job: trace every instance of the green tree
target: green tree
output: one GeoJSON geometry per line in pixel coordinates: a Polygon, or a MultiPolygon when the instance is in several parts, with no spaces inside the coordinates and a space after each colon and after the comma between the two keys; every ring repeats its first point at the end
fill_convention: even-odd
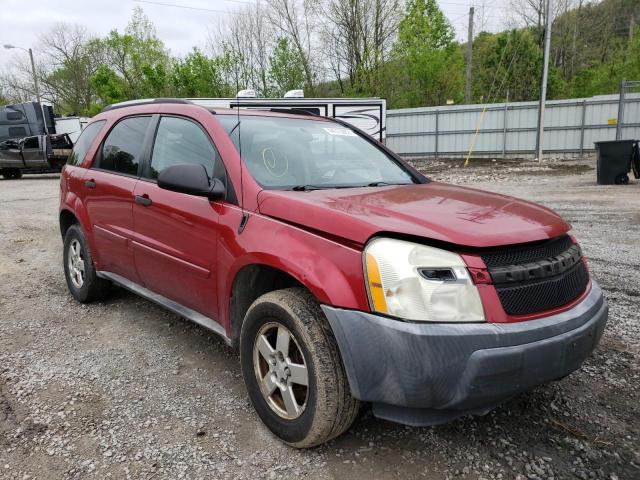
{"type": "MultiPolygon", "coordinates": [[[[540,79],[542,69],[543,53],[538,44],[534,29],[515,29],[510,31],[493,34],[482,32],[474,41],[474,60],[472,68],[472,97],[475,102],[497,102],[506,100],[507,93],[510,101],[523,101],[539,99],[540,79]]],[[[555,98],[564,93],[565,86],[556,68],[552,64],[549,71],[548,90],[548,98],[555,98]]]]}
{"type": "Polygon", "coordinates": [[[403,76],[405,80],[394,96],[393,106],[415,106],[444,104],[448,99],[461,100],[464,82],[463,77],[464,63],[461,51],[455,40],[454,30],[434,0],[410,0],[407,4],[405,14],[399,25],[398,41],[396,45],[394,59],[391,63],[392,69],[387,75],[403,76]]]}
{"type": "Polygon", "coordinates": [[[304,88],[306,80],[304,62],[299,50],[291,46],[288,38],[280,38],[272,52],[269,60],[270,66],[269,77],[274,86],[274,95],[281,96],[288,90],[304,88]]]}
{"type": "Polygon", "coordinates": [[[90,79],[91,85],[100,101],[100,102],[91,106],[89,114],[95,114],[105,105],[124,101],[129,99],[126,92],[127,88],[123,79],[116,74],[114,70],[105,65],[101,65],[96,72],[90,79]]]}
{"type": "Polygon", "coordinates": [[[195,47],[184,59],[175,60],[171,74],[171,82],[173,94],[179,97],[221,97],[228,96],[232,93],[224,81],[223,74],[226,64],[225,56],[221,57],[210,58],[206,56],[195,47]]]}
{"type": "Polygon", "coordinates": [[[640,31],[637,31],[628,44],[626,49],[620,49],[615,56],[610,62],[599,64],[586,68],[581,69],[571,80],[569,90],[570,95],[574,97],[583,97],[601,94],[609,94],[619,92],[620,84],[623,79],[633,80],[640,79],[640,31]]]}
{"type": "Polygon", "coordinates": [[[94,76],[92,81],[102,104],[107,104],[117,94],[122,96],[119,101],[140,98],[166,96],[169,92],[168,83],[170,58],[162,42],[156,35],[155,29],[140,7],[135,7],[131,20],[122,34],[113,29],[102,42],[105,50],[106,62],[94,76]],[[104,98],[103,93],[110,95],[104,98]],[[105,69],[111,70],[108,74],[105,69]]]}

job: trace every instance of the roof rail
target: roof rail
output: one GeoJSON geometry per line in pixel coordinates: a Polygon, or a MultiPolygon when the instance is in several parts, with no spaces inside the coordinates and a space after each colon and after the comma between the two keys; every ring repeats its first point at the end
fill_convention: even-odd
{"type": "Polygon", "coordinates": [[[269,108],[269,112],[279,113],[292,114],[308,116],[314,116],[316,117],[320,115],[307,110],[303,107],[283,108],[269,108]]]}
{"type": "Polygon", "coordinates": [[[119,108],[122,108],[132,106],[154,104],[166,103],[181,104],[191,104],[192,102],[188,100],[184,99],[172,98],[155,98],[151,99],[142,99],[126,101],[112,104],[105,106],[101,111],[101,113],[119,108]]]}

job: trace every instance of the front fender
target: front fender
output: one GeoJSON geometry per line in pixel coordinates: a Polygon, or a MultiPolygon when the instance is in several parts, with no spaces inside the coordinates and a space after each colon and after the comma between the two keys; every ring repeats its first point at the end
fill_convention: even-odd
{"type": "Polygon", "coordinates": [[[355,248],[341,244],[305,230],[256,213],[252,213],[243,232],[238,235],[237,228],[242,214],[239,209],[227,208],[220,216],[221,229],[219,253],[219,286],[221,318],[229,322],[229,302],[235,277],[243,268],[253,264],[264,265],[280,270],[294,278],[311,292],[320,303],[348,309],[369,310],[363,275],[362,252],[355,248]]]}

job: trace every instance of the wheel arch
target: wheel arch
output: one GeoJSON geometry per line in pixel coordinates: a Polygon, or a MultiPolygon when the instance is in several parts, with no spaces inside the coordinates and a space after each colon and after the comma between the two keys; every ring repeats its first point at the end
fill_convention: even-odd
{"type": "Polygon", "coordinates": [[[301,287],[313,294],[309,288],[291,274],[277,267],[263,263],[251,263],[244,266],[237,271],[231,284],[228,300],[228,311],[229,329],[228,333],[234,348],[238,346],[240,331],[246,312],[256,299],[263,295],[272,291],[293,287],[301,287]]]}
{"type": "Polygon", "coordinates": [[[65,208],[60,211],[59,216],[59,220],[60,232],[63,240],[66,234],[66,233],[71,226],[75,224],[80,224],[80,222],[76,215],[70,210],[65,208]]]}

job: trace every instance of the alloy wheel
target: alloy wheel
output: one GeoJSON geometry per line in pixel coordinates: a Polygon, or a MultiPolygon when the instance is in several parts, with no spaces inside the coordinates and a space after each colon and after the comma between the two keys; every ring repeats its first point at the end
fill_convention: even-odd
{"type": "Polygon", "coordinates": [[[299,345],[291,331],[282,324],[274,322],[269,322],[262,326],[258,332],[254,341],[253,354],[254,371],[264,399],[271,409],[280,417],[289,420],[297,419],[305,410],[309,394],[309,377],[306,363],[299,345]]]}
{"type": "Polygon", "coordinates": [[[75,237],[69,244],[68,259],[68,268],[71,281],[76,288],[82,288],[84,283],[85,267],[81,244],[75,237]]]}

